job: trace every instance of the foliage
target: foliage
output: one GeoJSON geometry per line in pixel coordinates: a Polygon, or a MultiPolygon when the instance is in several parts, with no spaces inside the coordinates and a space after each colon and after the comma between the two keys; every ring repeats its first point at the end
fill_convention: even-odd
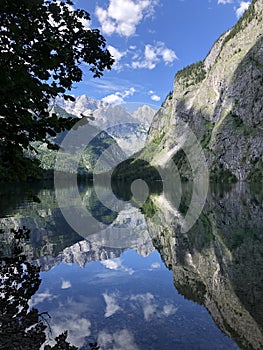
{"type": "Polygon", "coordinates": [[[204,63],[203,61],[199,61],[190,65],[189,65],[176,73],[176,78],[177,80],[181,80],[184,85],[187,88],[189,86],[197,84],[204,80],[206,76],[206,72],[204,68],[204,63]]]}
{"type": "MultiPolygon", "coordinates": [[[[119,164],[114,170],[112,174],[112,179],[113,183],[117,181],[118,182],[124,181],[126,184],[130,184],[137,179],[141,179],[145,181],[154,188],[163,187],[161,186],[157,186],[157,183],[161,183],[162,180],[158,171],[156,168],[146,161],[138,158],[136,159],[130,158],[119,164]]],[[[126,192],[126,195],[124,195],[129,197],[128,201],[132,197],[131,193],[126,192]]],[[[155,189],[152,193],[156,193],[155,189]]],[[[117,192],[118,190],[117,186],[116,188],[117,192]]]]}
{"type": "Polygon", "coordinates": [[[204,134],[203,134],[200,142],[202,147],[205,148],[208,146],[212,136],[213,126],[214,128],[214,123],[211,122],[204,119],[203,118],[203,122],[205,130],[204,134]]]}
{"type": "Polygon", "coordinates": [[[167,101],[171,100],[173,96],[173,91],[170,91],[167,95],[163,102],[162,103],[161,107],[164,107],[166,102],[167,101]]]}
{"type": "Polygon", "coordinates": [[[64,2],[49,0],[29,0],[14,1],[2,0],[0,14],[0,67],[1,71],[0,92],[0,162],[6,162],[5,167],[9,166],[10,170],[15,170],[15,163],[8,155],[9,149],[12,149],[11,156],[15,155],[21,157],[23,149],[32,148],[30,141],[37,141],[46,142],[49,148],[57,148],[47,136],[54,136],[61,131],[71,128],[74,123],[74,118],[60,118],[54,113],[50,114],[48,109],[51,100],[58,96],[68,99],[74,99],[66,93],[72,89],[73,83],[81,81],[82,77],[81,63],[84,62],[88,64],[94,77],[100,77],[105,69],[110,69],[114,61],[107,49],[104,37],[95,29],[89,29],[84,25],[90,18],[88,13],[83,10],[73,10],[72,4],[70,0],[64,2]]]}
{"type": "Polygon", "coordinates": [[[152,218],[155,214],[157,211],[157,207],[154,203],[150,197],[149,196],[147,200],[146,200],[141,208],[141,212],[148,218],[152,218]]]}
{"type": "Polygon", "coordinates": [[[248,176],[247,180],[251,182],[263,182],[263,160],[259,158],[258,158],[253,161],[252,160],[253,166],[253,167],[250,172],[248,176]]]}
{"type": "Polygon", "coordinates": [[[160,133],[158,136],[157,136],[154,138],[152,142],[153,142],[158,145],[159,144],[160,144],[165,135],[165,132],[160,133]]]}
{"type": "Polygon", "coordinates": [[[210,180],[211,182],[222,183],[233,183],[237,182],[237,179],[235,175],[231,173],[232,172],[228,169],[223,168],[223,165],[221,164],[214,166],[212,170],[210,172],[210,180]]]}
{"type": "MultiPolygon", "coordinates": [[[[0,348],[2,350],[11,349],[15,350],[22,349],[28,350],[35,349],[40,349],[46,340],[46,334],[47,322],[45,317],[51,317],[45,312],[40,315],[36,308],[29,309],[29,301],[39,288],[41,282],[39,273],[41,268],[28,262],[26,257],[23,253],[23,246],[28,242],[30,234],[30,230],[25,227],[11,230],[10,235],[12,238],[10,244],[10,249],[8,254],[0,253],[1,280],[0,281],[0,335],[1,339],[0,348]]],[[[54,349],[77,350],[77,348],[66,341],[67,335],[67,330],[55,338],[55,344],[53,347],[45,346],[45,350],[54,349]]],[[[5,233],[1,230],[1,234],[5,233]]]]}
{"type": "Polygon", "coordinates": [[[191,166],[188,159],[186,154],[183,149],[179,149],[172,158],[174,163],[176,166],[180,175],[181,181],[186,182],[193,179],[192,178],[193,176],[191,166]]]}
{"type": "Polygon", "coordinates": [[[224,40],[222,44],[222,49],[224,45],[237,34],[245,28],[248,24],[250,22],[254,19],[256,14],[255,11],[255,4],[257,0],[253,0],[249,7],[245,12],[243,16],[239,19],[235,25],[224,39],[224,40]]]}

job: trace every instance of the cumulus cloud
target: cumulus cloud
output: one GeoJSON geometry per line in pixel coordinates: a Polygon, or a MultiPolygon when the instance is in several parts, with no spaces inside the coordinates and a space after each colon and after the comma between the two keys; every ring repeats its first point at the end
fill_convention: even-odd
{"type": "Polygon", "coordinates": [[[71,287],[71,282],[66,280],[62,280],[61,290],[62,289],[67,289],[71,287]]]}
{"type": "Polygon", "coordinates": [[[241,0],[240,5],[236,10],[236,14],[237,18],[241,17],[246,10],[247,10],[251,3],[252,2],[246,1],[248,2],[244,1],[242,1],[241,0]]]}
{"type": "Polygon", "coordinates": [[[105,313],[105,317],[107,318],[111,316],[117,312],[117,311],[122,310],[120,306],[118,305],[117,300],[117,295],[115,294],[111,294],[103,293],[103,295],[106,305],[105,313]]]}
{"type": "Polygon", "coordinates": [[[173,304],[166,304],[168,305],[164,305],[163,309],[162,314],[167,317],[176,313],[177,309],[173,304]]]}
{"type": "Polygon", "coordinates": [[[118,34],[122,36],[129,37],[135,34],[137,25],[142,21],[144,17],[151,16],[154,12],[154,8],[158,1],[156,0],[110,0],[109,5],[107,9],[97,6],[95,10],[95,14],[99,21],[103,32],[108,35],[112,35],[114,33],[118,34]]]}
{"type": "Polygon", "coordinates": [[[46,290],[45,292],[34,295],[30,301],[30,307],[34,307],[34,306],[47,300],[50,301],[55,298],[57,297],[53,295],[48,291],[50,290],[46,290]]]}
{"type": "Polygon", "coordinates": [[[136,69],[141,68],[149,69],[150,70],[154,69],[159,62],[162,61],[167,65],[167,64],[171,64],[177,57],[174,51],[166,47],[165,43],[161,42],[157,42],[155,46],[149,44],[145,45],[144,53],[144,57],[141,59],[132,62],[132,68],[136,69]]]}
{"type": "Polygon", "coordinates": [[[139,349],[135,342],[133,334],[126,329],[123,329],[111,334],[104,330],[99,332],[98,337],[98,344],[100,344],[101,348],[104,349],[121,350],[119,349],[128,350],[137,350],[139,349]]]}
{"type": "Polygon", "coordinates": [[[66,330],[68,330],[68,341],[73,344],[79,348],[84,344],[85,340],[91,333],[90,329],[91,323],[88,319],[81,317],[78,315],[69,315],[69,312],[66,317],[61,314],[53,316],[56,323],[52,324],[51,327],[54,338],[66,330]]]}
{"type": "Polygon", "coordinates": [[[148,321],[155,315],[157,310],[157,306],[154,301],[154,297],[153,294],[149,293],[145,293],[147,294],[142,294],[132,295],[130,299],[131,301],[138,302],[141,304],[143,310],[144,318],[147,322],[148,321]]]}
{"type": "Polygon", "coordinates": [[[134,273],[134,270],[131,268],[130,268],[123,266],[122,262],[120,258],[115,258],[117,259],[109,259],[101,262],[102,266],[103,265],[107,268],[113,270],[120,270],[129,273],[130,275],[134,273]]]}
{"type": "Polygon", "coordinates": [[[105,96],[102,100],[102,101],[107,103],[116,105],[124,103],[123,97],[122,99],[118,94],[117,92],[116,94],[112,94],[105,96]]]}
{"type": "Polygon", "coordinates": [[[52,315],[51,319],[49,321],[49,325],[51,330],[52,338],[47,340],[47,344],[54,345],[54,339],[60,334],[66,330],[68,330],[68,338],[67,340],[78,348],[80,348],[85,344],[86,338],[90,336],[91,332],[90,330],[91,326],[91,321],[84,315],[88,314],[91,307],[89,299],[87,297],[83,298],[80,298],[78,302],[74,301],[72,298],[67,298],[63,304],[63,299],[60,298],[59,301],[54,308],[51,309],[52,315]]]}
{"type": "Polygon", "coordinates": [[[157,102],[160,101],[161,98],[159,98],[161,97],[155,94],[151,96],[151,98],[152,100],[157,102]]]}
{"type": "Polygon", "coordinates": [[[102,261],[101,260],[101,264],[105,266],[107,268],[113,270],[117,270],[121,265],[121,259],[119,258],[115,258],[117,259],[110,259],[102,261]]]}
{"type": "Polygon", "coordinates": [[[120,104],[124,103],[124,99],[130,96],[134,95],[134,94],[136,91],[133,87],[128,90],[125,90],[121,92],[117,91],[116,93],[105,96],[105,97],[101,100],[110,104],[120,104]]]}

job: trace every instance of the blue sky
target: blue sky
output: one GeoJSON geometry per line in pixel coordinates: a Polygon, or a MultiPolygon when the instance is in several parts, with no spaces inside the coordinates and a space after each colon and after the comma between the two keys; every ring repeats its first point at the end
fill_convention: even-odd
{"type": "Polygon", "coordinates": [[[82,8],[88,11],[91,16],[90,28],[99,28],[106,39],[109,50],[115,58],[116,62],[111,71],[106,71],[101,79],[93,79],[84,65],[84,80],[75,86],[72,92],[76,97],[84,93],[90,97],[97,99],[102,99],[110,103],[135,102],[160,105],[168,94],[173,88],[173,80],[176,72],[187,65],[202,59],[206,56],[215,41],[222,33],[231,28],[249,5],[251,1],[231,0],[75,0],[75,7],[82,8]]]}

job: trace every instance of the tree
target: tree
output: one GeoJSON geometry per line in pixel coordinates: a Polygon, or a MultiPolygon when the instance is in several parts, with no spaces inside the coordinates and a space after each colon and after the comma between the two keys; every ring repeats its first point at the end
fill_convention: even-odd
{"type": "Polygon", "coordinates": [[[70,128],[75,121],[71,118],[60,118],[55,114],[50,115],[49,109],[50,101],[58,96],[68,99],[73,99],[68,93],[72,89],[73,83],[81,81],[83,73],[81,67],[82,62],[88,64],[93,77],[101,77],[105,69],[110,69],[114,61],[106,47],[106,43],[104,38],[97,29],[90,29],[85,25],[91,18],[85,10],[74,10],[70,0],[63,1],[45,0],[22,0],[16,1],[0,0],[0,93],[0,159],[3,171],[13,171],[19,173],[27,168],[27,161],[22,158],[23,150],[32,147],[29,142],[36,141],[46,142],[50,148],[56,147],[48,137],[70,128]]]}

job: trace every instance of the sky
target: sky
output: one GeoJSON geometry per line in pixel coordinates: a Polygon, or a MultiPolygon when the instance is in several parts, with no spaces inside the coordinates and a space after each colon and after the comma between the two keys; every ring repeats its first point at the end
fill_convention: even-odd
{"type": "Polygon", "coordinates": [[[90,27],[99,29],[106,40],[107,46],[115,60],[115,64],[110,71],[105,71],[103,77],[99,79],[92,78],[87,66],[83,66],[83,81],[75,85],[71,92],[76,96],[83,94],[93,98],[115,104],[129,103],[152,104],[157,107],[161,105],[168,93],[173,90],[173,84],[174,76],[177,71],[190,64],[205,58],[217,38],[236,23],[238,19],[248,7],[251,1],[244,0],[75,0],[73,7],[87,10],[91,15],[90,27]]]}

